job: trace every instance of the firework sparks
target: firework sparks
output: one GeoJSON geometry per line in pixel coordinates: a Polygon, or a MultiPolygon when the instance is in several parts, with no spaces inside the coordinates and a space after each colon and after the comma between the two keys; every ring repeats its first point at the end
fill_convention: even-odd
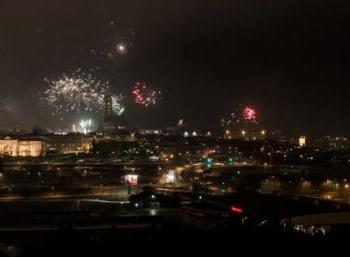
{"type": "Polygon", "coordinates": [[[86,120],[81,120],[79,124],[82,130],[82,131],[85,135],[89,133],[92,125],[92,120],[90,119],[86,120]]]}
{"type": "MultiPolygon", "coordinates": [[[[52,110],[52,115],[57,116],[61,116],[65,113],[67,113],[100,112],[103,107],[104,95],[110,92],[109,81],[106,82],[95,79],[90,73],[86,73],[79,69],[70,75],[63,74],[61,78],[54,80],[44,79],[48,83],[48,87],[44,92],[41,100],[49,106],[52,110]]],[[[113,95],[112,97],[113,109],[116,115],[120,115],[126,110],[122,102],[123,98],[119,95],[113,95]]]]}
{"type": "Polygon", "coordinates": [[[155,90],[149,85],[144,82],[137,82],[133,89],[132,94],[133,94],[135,103],[146,107],[157,104],[160,99],[162,92],[159,90],[155,90]]]}
{"type": "Polygon", "coordinates": [[[123,104],[123,99],[124,99],[122,95],[113,95],[112,97],[111,95],[112,103],[112,107],[113,111],[117,116],[121,116],[125,111],[125,106],[123,104]]]}
{"type": "Polygon", "coordinates": [[[227,117],[221,119],[221,126],[224,128],[235,127],[240,126],[243,121],[248,121],[253,123],[257,123],[257,117],[256,110],[253,108],[248,106],[244,107],[240,106],[236,108],[235,107],[234,112],[233,112],[227,117]]]}
{"type": "Polygon", "coordinates": [[[241,120],[241,116],[239,114],[238,108],[236,108],[234,112],[233,112],[226,118],[222,118],[221,122],[221,126],[225,128],[230,126],[234,126],[240,124],[241,120]]]}
{"type": "Polygon", "coordinates": [[[118,56],[123,56],[128,54],[132,49],[134,45],[135,37],[136,34],[133,28],[124,28],[120,27],[116,21],[111,21],[110,24],[110,36],[103,41],[104,43],[97,49],[90,49],[88,53],[90,57],[94,57],[95,61],[99,61],[104,60],[105,56],[109,59],[117,59],[118,56]]]}
{"type": "Polygon", "coordinates": [[[185,120],[182,119],[178,120],[177,125],[177,127],[183,127],[184,125],[184,121],[185,120]]]}
{"type": "Polygon", "coordinates": [[[243,110],[243,116],[244,120],[251,121],[255,121],[256,119],[256,113],[255,109],[254,109],[250,107],[245,107],[243,110]]]}
{"type": "Polygon", "coordinates": [[[44,79],[48,84],[48,89],[44,93],[42,100],[50,106],[53,110],[53,115],[62,115],[63,113],[74,112],[79,113],[84,112],[92,112],[100,109],[101,99],[105,93],[109,90],[108,82],[104,82],[94,79],[90,73],[84,73],[79,69],[71,75],[62,74],[62,77],[56,80],[52,80],[44,79]]]}

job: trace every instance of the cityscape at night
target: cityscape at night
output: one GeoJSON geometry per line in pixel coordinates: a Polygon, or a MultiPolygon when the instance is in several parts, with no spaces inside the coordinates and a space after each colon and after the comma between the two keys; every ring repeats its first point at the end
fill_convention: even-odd
{"type": "Polygon", "coordinates": [[[135,0],[121,1],[104,0],[18,1],[0,1],[0,256],[61,256],[69,252],[101,256],[109,251],[132,242],[152,244],[172,243],[176,249],[183,243],[214,242],[225,246],[239,242],[336,242],[350,237],[350,117],[347,112],[350,107],[349,97],[350,41],[350,5],[344,1],[289,0],[269,1],[238,0],[200,1],[135,0]]]}

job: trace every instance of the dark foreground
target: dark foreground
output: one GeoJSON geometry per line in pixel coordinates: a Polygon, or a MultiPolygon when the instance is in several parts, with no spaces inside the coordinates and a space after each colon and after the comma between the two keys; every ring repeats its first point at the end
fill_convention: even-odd
{"type": "Polygon", "coordinates": [[[283,231],[277,226],[270,226],[262,228],[234,225],[208,231],[204,231],[174,223],[168,223],[166,224],[156,224],[142,228],[118,228],[99,231],[79,231],[68,227],[42,234],[41,233],[25,232],[14,235],[18,237],[36,238],[38,241],[28,246],[20,248],[9,246],[3,249],[0,256],[63,256],[67,254],[77,254],[80,256],[100,256],[109,253],[124,251],[124,250],[130,253],[156,251],[165,248],[169,251],[176,249],[186,248],[201,250],[208,248],[234,251],[244,246],[242,244],[254,244],[261,245],[265,244],[270,247],[276,247],[276,244],[281,243],[292,245],[296,243],[312,243],[335,242],[345,239],[337,236],[329,235],[325,238],[322,234],[312,237],[290,231],[283,231]]]}
{"type": "Polygon", "coordinates": [[[246,244],[251,245],[245,250],[251,250],[259,246],[268,247],[275,247],[280,243],[287,244],[290,248],[296,243],[324,243],[344,241],[349,239],[350,231],[348,225],[335,226],[326,233],[316,224],[312,233],[297,230],[290,224],[280,222],[295,216],[328,213],[350,213],[350,207],[346,204],[323,201],[314,201],[313,199],[263,195],[251,192],[236,193],[231,195],[213,196],[203,194],[165,194],[147,189],[143,193],[130,197],[130,201],[126,204],[121,204],[115,201],[99,200],[71,200],[2,201],[0,205],[0,256],[61,256],[73,254],[79,256],[103,256],[110,252],[119,253],[123,251],[130,253],[147,251],[156,252],[164,248],[167,252],[186,247],[197,250],[208,248],[234,251],[246,244]]]}

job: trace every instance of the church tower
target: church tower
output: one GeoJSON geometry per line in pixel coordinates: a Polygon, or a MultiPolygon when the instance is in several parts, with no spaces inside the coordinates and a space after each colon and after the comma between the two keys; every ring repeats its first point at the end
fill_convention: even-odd
{"type": "Polygon", "coordinates": [[[122,115],[118,116],[113,110],[113,103],[112,98],[110,94],[106,94],[104,97],[103,111],[102,114],[101,130],[104,134],[115,135],[126,135],[127,133],[126,120],[124,115],[122,115]]]}

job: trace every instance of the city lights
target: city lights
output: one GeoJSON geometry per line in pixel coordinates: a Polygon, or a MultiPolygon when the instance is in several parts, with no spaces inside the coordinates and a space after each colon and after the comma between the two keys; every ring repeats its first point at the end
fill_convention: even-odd
{"type": "Polygon", "coordinates": [[[299,242],[331,242],[350,237],[350,117],[346,111],[349,106],[350,42],[348,21],[350,16],[350,1],[289,1],[269,1],[268,5],[261,1],[191,1],[66,1],[41,1],[20,4],[2,0],[0,11],[0,79],[0,256],[27,256],[31,253],[44,253],[48,256],[70,253],[98,253],[102,256],[111,249],[120,254],[124,248],[127,254],[137,247],[145,254],[148,249],[166,254],[184,245],[193,245],[197,251],[212,245],[217,256],[221,248],[228,249],[231,255],[238,254],[235,246],[256,246],[256,242],[268,242],[271,249],[286,241],[292,249],[299,242]],[[173,246],[160,252],[164,242],[170,242],[173,246]],[[133,247],[127,248],[129,241],[133,247]]]}
{"type": "Polygon", "coordinates": [[[175,173],[174,171],[169,171],[167,175],[166,176],[166,182],[167,184],[174,183],[175,183],[175,178],[176,180],[175,173]]]}
{"type": "Polygon", "coordinates": [[[299,146],[301,147],[305,147],[306,145],[306,136],[302,136],[300,137],[299,138],[299,146]]]}

